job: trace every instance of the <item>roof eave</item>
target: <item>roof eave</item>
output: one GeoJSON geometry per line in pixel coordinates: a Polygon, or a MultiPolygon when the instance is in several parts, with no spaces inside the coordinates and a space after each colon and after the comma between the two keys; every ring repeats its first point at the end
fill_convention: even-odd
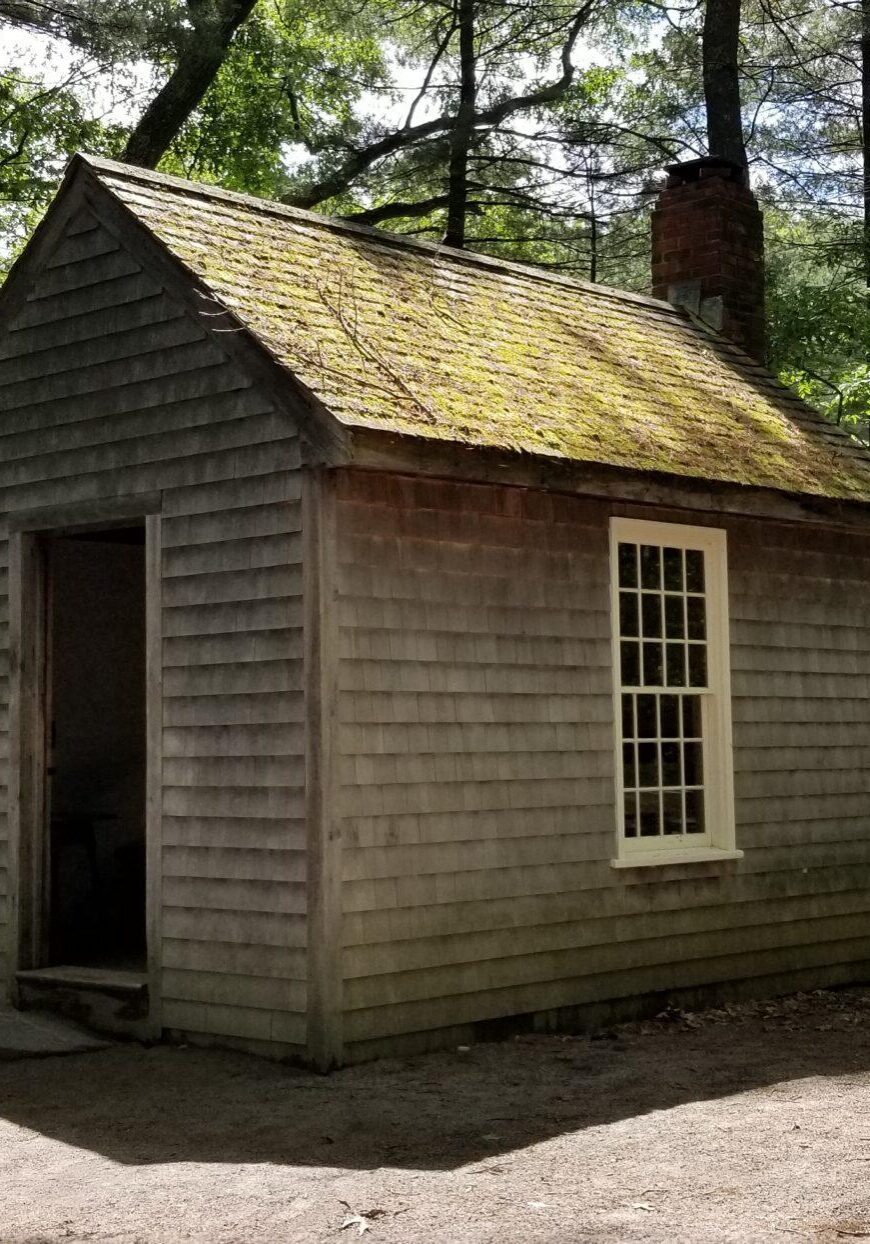
{"type": "Polygon", "coordinates": [[[352,432],[348,465],[361,470],[380,471],[475,483],[499,484],[572,494],[625,505],[665,508],[693,513],[714,513],[728,516],[853,529],[870,526],[870,502],[794,492],[713,479],[635,469],[541,455],[357,426],[352,432]]]}

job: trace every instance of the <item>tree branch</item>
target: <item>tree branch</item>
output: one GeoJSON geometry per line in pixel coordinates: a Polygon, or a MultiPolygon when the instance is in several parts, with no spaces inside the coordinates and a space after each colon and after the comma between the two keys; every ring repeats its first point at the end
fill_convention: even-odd
{"type": "MultiPolygon", "coordinates": [[[[397,130],[351,153],[338,168],[305,190],[285,196],[282,201],[299,207],[310,208],[345,191],[354,180],[382,159],[421,141],[452,130],[455,118],[452,114],[443,114],[424,122],[397,130]]],[[[546,104],[558,102],[568,91],[573,83],[576,71],[572,61],[574,47],[598,0],[586,0],[573,18],[560,54],[562,72],[559,78],[547,85],[522,95],[509,98],[475,113],[473,128],[493,127],[512,116],[546,104]]]]}
{"type": "Polygon", "coordinates": [[[446,206],[449,196],[445,193],[414,202],[395,201],[372,208],[343,214],[342,219],[359,224],[376,225],[386,220],[402,218],[417,218],[446,206]]]}
{"type": "Polygon", "coordinates": [[[182,44],[175,69],[166,83],[150,103],[131,134],[122,157],[125,162],[151,168],[155,167],[211,85],[225,60],[234,35],[253,10],[257,0],[187,0],[193,27],[182,44]]]}

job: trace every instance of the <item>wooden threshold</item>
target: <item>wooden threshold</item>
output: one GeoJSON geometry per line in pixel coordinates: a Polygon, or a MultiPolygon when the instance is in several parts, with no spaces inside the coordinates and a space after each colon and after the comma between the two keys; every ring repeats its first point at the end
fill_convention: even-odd
{"type": "Polygon", "coordinates": [[[68,964],[34,969],[21,970],[16,973],[16,979],[19,983],[48,989],[54,987],[92,990],[117,996],[137,996],[147,991],[148,972],[114,968],[69,966],[68,964]]]}

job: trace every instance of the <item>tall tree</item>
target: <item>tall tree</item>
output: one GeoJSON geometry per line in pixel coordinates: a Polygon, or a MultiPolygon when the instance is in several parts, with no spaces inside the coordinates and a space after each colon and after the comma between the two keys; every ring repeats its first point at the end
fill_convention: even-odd
{"type": "Polygon", "coordinates": [[[135,4],[119,0],[0,0],[0,21],[65,41],[107,65],[126,59],[168,59],[173,63],[168,79],[149,102],[130,135],[121,157],[129,163],[155,167],[201,102],[225,62],[235,34],[253,10],[258,0],[148,0],[135,4]]]}
{"type": "Polygon", "coordinates": [[[861,23],[860,46],[861,76],[861,124],[860,128],[862,159],[863,229],[862,247],[863,271],[865,284],[870,292],[870,0],[861,0],[861,23]]]}
{"type": "Polygon", "coordinates": [[[213,83],[226,58],[234,35],[253,10],[257,0],[187,0],[189,28],[184,29],[179,40],[177,63],[168,80],[150,102],[132,132],[122,154],[122,159],[129,163],[153,168],[157,165],[213,83]]]}
{"type": "Polygon", "coordinates": [[[0,0],[0,23],[62,40],[79,49],[84,49],[105,64],[125,50],[131,54],[148,55],[156,49],[166,47],[168,34],[175,26],[179,0],[138,0],[134,5],[127,0],[0,0]]]}
{"type": "Polygon", "coordinates": [[[741,0],[707,0],[702,37],[702,65],[709,154],[725,158],[745,167],[747,158],[743,135],[738,59],[740,34],[741,0]]]}
{"type": "Polygon", "coordinates": [[[454,211],[450,234],[455,240],[460,236],[459,220],[473,205],[468,191],[480,189],[466,175],[473,152],[484,138],[491,143],[512,123],[562,105],[579,83],[574,51],[602,0],[579,0],[567,8],[563,0],[538,0],[531,6],[524,0],[456,0],[446,24],[442,0],[403,0],[393,37],[422,44],[428,55],[417,58],[424,77],[419,99],[427,104],[431,116],[417,121],[418,105],[410,108],[403,122],[392,126],[383,122],[365,128],[363,142],[350,140],[346,134],[304,135],[311,161],[296,177],[297,186],[284,198],[297,206],[312,207],[350,195],[375,173],[383,179],[384,169],[413,155],[415,167],[440,165],[441,187],[413,201],[407,194],[363,212],[369,223],[420,215],[449,206],[451,180],[444,166],[444,157],[452,158],[454,211]],[[544,72],[516,73],[517,59],[523,56],[546,67],[544,72]],[[546,72],[555,58],[559,70],[546,72]]]}
{"type": "Polygon", "coordinates": [[[447,220],[444,240],[447,245],[462,248],[465,243],[465,230],[469,196],[468,171],[469,157],[474,136],[477,93],[477,73],[475,41],[476,0],[454,0],[455,23],[458,28],[459,48],[459,101],[450,137],[450,150],[447,199],[447,220]]]}

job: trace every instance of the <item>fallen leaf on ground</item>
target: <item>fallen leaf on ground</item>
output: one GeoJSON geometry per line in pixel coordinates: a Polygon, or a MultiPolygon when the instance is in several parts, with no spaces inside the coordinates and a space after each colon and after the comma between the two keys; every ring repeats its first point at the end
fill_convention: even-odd
{"type": "MultiPolygon", "coordinates": [[[[348,1213],[338,1229],[342,1231],[356,1226],[360,1235],[371,1229],[371,1222],[381,1217],[387,1216],[390,1211],[382,1208],[375,1208],[357,1213],[347,1201],[341,1200],[340,1204],[344,1206],[348,1213]]],[[[399,1210],[395,1213],[401,1213],[405,1210],[399,1210]]]]}
{"type": "Polygon", "coordinates": [[[357,1225],[360,1236],[363,1234],[370,1229],[370,1225],[366,1218],[357,1214],[352,1215],[348,1215],[340,1225],[339,1230],[344,1230],[357,1225]]]}

